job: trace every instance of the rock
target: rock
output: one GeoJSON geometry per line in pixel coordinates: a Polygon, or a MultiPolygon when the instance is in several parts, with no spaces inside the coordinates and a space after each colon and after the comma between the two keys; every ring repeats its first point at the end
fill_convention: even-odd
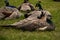
{"type": "MultiPolygon", "coordinates": [[[[4,8],[0,8],[0,14],[3,14],[3,18],[7,20],[8,19],[13,19],[18,18],[22,15],[21,14],[18,10],[19,9],[8,7],[2,7],[4,8]]],[[[0,19],[1,19],[1,18],[0,17],[0,19]]]]}

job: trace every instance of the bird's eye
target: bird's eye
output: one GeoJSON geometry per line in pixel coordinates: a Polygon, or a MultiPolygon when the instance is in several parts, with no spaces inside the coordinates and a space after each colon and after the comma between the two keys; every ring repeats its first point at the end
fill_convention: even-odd
{"type": "Polygon", "coordinates": [[[50,15],[47,16],[48,19],[52,19],[52,16],[50,15]]]}
{"type": "Polygon", "coordinates": [[[51,17],[53,16],[49,15],[47,16],[51,17]]]}

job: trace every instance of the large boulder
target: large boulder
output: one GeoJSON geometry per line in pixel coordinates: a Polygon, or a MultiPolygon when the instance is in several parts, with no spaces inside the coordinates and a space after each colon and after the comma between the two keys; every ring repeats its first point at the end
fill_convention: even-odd
{"type": "Polygon", "coordinates": [[[48,30],[46,31],[51,31],[55,29],[55,27],[54,27],[52,22],[51,19],[51,14],[47,11],[42,11],[44,12],[38,11],[34,11],[30,13],[31,15],[29,17],[23,20],[21,20],[18,22],[14,23],[10,25],[11,24],[7,25],[0,25],[3,27],[12,27],[20,29],[24,31],[27,31],[25,30],[30,31],[39,30],[43,31],[48,30]],[[32,13],[33,14],[31,14],[31,13],[32,13]]]}
{"type": "Polygon", "coordinates": [[[18,10],[19,9],[8,7],[4,7],[0,8],[0,19],[13,19],[18,18],[22,15],[21,14],[18,10]]]}

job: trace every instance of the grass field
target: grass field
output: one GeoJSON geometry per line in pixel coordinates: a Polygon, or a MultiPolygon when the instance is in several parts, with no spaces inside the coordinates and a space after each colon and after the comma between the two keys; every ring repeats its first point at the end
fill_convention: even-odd
{"type": "MultiPolygon", "coordinates": [[[[1,27],[0,28],[0,40],[60,40],[60,22],[59,24],[60,20],[60,2],[55,2],[52,0],[40,0],[43,2],[41,3],[43,8],[46,10],[50,11],[52,15],[53,19],[52,20],[56,27],[55,31],[47,32],[49,31],[44,32],[38,31],[31,32],[27,31],[24,32],[20,30],[10,28],[8,29],[1,27]]],[[[0,20],[0,24],[10,24],[23,19],[24,17],[23,16],[18,19],[12,20],[0,20]]],[[[9,0],[10,4],[16,6],[17,8],[20,4],[21,6],[21,3],[24,1],[22,0],[9,0]]],[[[4,6],[5,4],[4,5],[4,0],[0,0],[0,7],[4,6]]],[[[37,1],[38,0],[29,0],[30,2],[31,3],[35,5],[37,1]]]]}

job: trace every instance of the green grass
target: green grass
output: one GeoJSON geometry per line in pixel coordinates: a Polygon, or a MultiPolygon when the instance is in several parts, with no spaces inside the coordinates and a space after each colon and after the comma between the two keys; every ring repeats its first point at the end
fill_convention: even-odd
{"type": "MultiPolygon", "coordinates": [[[[60,22],[59,24],[60,20],[60,2],[55,2],[52,0],[42,0],[42,4],[41,2],[43,8],[46,10],[50,11],[52,15],[53,19],[52,20],[56,27],[55,31],[47,32],[49,31],[45,32],[37,31],[31,32],[27,32],[29,31],[24,32],[20,30],[9,28],[9,29],[1,27],[0,28],[0,40],[60,40],[60,22]]],[[[21,17],[21,18],[13,20],[0,20],[0,24],[10,24],[20,20],[24,18],[25,17],[21,17]]],[[[13,5],[17,7],[22,4],[23,0],[9,0],[11,5],[13,5]]],[[[5,4],[4,5],[4,0],[0,0],[0,7],[4,6],[5,4]]],[[[29,0],[30,2],[31,3],[35,5],[37,0],[29,0]]]]}

